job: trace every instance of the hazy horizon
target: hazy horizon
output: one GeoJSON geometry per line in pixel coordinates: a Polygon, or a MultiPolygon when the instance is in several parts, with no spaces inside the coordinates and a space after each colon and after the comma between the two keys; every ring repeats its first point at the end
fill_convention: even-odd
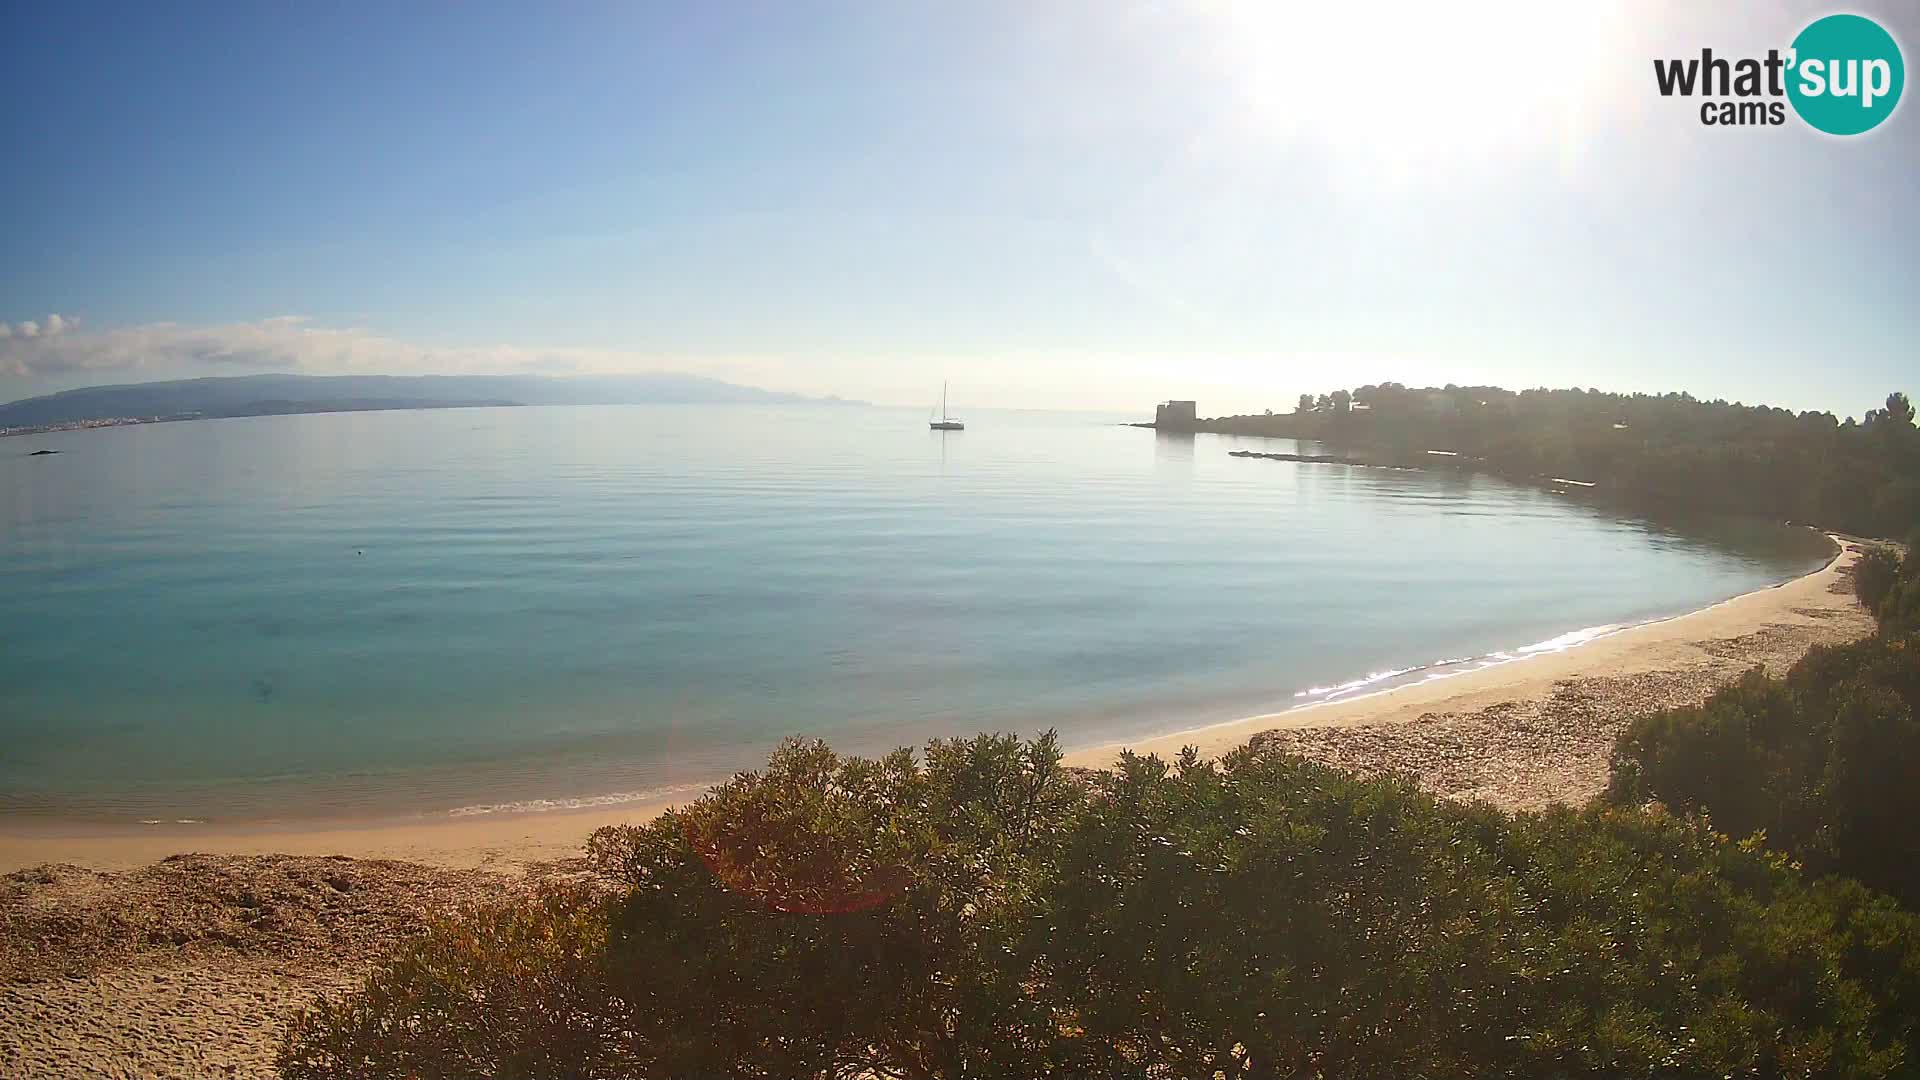
{"type": "MultiPolygon", "coordinates": [[[[460,379],[528,377],[546,379],[646,378],[650,377],[707,379],[729,387],[789,396],[770,404],[813,404],[894,409],[924,409],[925,402],[901,401],[872,401],[829,392],[816,394],[785,391],[685,371],[664,369],[584,373],[504,372],[346,372],[266,370],[232,374],[204,374],[92,382],[0,401],[0,407],[77,390],[126,388],[172,382],[225,378],[343,378],[364,375],[460,379]]],[[[1571,383],[1563,385],[1520,384],[1501,387],[1510,390],[1598,390],[1604,393],[1667,395],[1681,392],[1703,401],[1724,400],[1737,405],[1783,408],[1793,411],[1829,412],[1839,420],[1860,420],[1866,412],[1883,405],[1884,393],[1851,410],[1818,409],[1786,402],[1707,397],[1679,384],[1658,390],[1619,390],[1571,383]]],[[[971,411],[1054,412],[1099,415],[1138,414],[1142,420],[1151,419],[1157,400],[1146,400],[1129,405],[970,405],[971,411]]],[[[1204,399],[1197,403],[1202,416],[1254,415],[1268,410],[1277,413],[1293,411],[1295,399],[1273,405],[1231,410],[1212,410],[1204,399]]],[[[1388,382],[1375,378],[1307,392],[1315,394],[1388,382]]],[[[756,404],[751,399],[719,404],[756,404]]],[[[1444,382],[1415,388],[1441,388],[1444,382]]],[[[534,402],[545,405],[565,405],[565,402],[534,402]]],[[[636,401],[609,404],[648,404],[636,401]]],[[[1892,389],[1907,392],[1904,385],[1892,389]]]]}
{"type": "MultiPolygon", "coordinates": [[[[78,387],[224,374],[682,373],[788,393],[921,405],[948,379],[966,406],[1141,411],[1159,398],[1196,398],[1207,415],[1289,409],[1297,394],[1387,381],[1668,392],[1857,416],[1911,380],[1920,333],[1916,130],[1910,103],[1868,136],[1832,139],[1800,126],[1712,129],[1654,87],[1655,58],[1763,54],[1833,7],[1813,2],[1553,6],[1498,0],[1442,12],[1405,2],[1316,11],[1199,1],[1173,4],[980,4],[952,10],[840,7],[590,9],[547,18],[478,7],[455,17],[374,8],[14,11],[15,52],[0,78],[0,113],[25,165],[0,174],[0,400],[78,387]],[[1330,43],[1368,42],[1358,60],[1330,43]]],[[[1905,42],[1920,40],[1920,10],[1881,4],[1864,9],[1905,42]]]]}

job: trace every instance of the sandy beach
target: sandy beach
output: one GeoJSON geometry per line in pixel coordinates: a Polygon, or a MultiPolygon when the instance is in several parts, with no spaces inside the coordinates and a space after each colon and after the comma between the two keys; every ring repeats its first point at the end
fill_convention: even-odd
{"type": "MultiPolygon", "coordinates": [[[[581,873],[580,844],[598,826],[648,820],[666,805],[639,803],[579,810],[289,829],[11,830],[0,838],[0,1076],[271,1076],[270,1059],[292,1012],[315,993],[349,986],[429,912],[508,893],[543,877],[581,873]]],[[[1840,555],[1812,575],[1675,618],[1626,629],[1579,646],[1369,695],[1135,742],[1132,750],[1170,755],[1191,744],[1209,756],[1248,743],[1299,753],[1364,773],[1405,772],[1435,793],[1521,809],[1585,800],[1605,788],[1611,742],[1630,717],[1652,709],[1696,702],[1722,681],[1756,665],[1783,670],[1813,645],[1850,640],[1870,632],[1873,623],[1854,603],[1849,575],[1858,546],[1843,540],[1840,555]]],[[[1122,746],[1076,749],[1069,763],[1096,768],[1111,763],[1122,746]]]]}

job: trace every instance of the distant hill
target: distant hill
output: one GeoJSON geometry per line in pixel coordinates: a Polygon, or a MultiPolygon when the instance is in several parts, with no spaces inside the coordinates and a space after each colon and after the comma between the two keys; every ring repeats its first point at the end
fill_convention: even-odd
{"type": "Polygon", "coordinates": [[[119,419],[182,419],[297,413],[488,406],[666,403],[761,403],[840,402],[758,389],[690,375],[663,373],[569,377],[526,375],[478,376],[311,376],[278,374],[205,378],[82,388],[0,405],[0,429],[35,428],[119,419]]]}

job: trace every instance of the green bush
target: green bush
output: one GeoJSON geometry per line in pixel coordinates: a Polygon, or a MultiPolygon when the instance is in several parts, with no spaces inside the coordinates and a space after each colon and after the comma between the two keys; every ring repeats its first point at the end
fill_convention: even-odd
{"type": "MultiPolygon", "coordinates": [[[[615,894],[569,893],[440,925],[346,1000],[321,1004],[298,1020],[282,1058],[288,1077],[1144,1077],[1913,1076],[1908,1050],[1920,1001],[1920,922],[1885,898],[1844,882],[1808,884],[1784,858],[1660,812],[1602,807],[1521,817],[1435,800],[1396,780],[1363,780],[1294,758],[1240,751],[1217,764],[1126,756],[1110,774],[1066,771],[1053,742],[982,736],[874,761],[839,757],[817,743],[787,743],[768,765],[647,826],[601,830],[589,850],[615,894]]],[[[1868,710],[1858,727],[1874,739],[1885,714],[1868,710]]]]}
{"type": "Polygon", "coordinates": [[[1920,632],[1920,530],[1907,539],[1905,557],[1901,563],[1897,577],[1887,589],[1874,609],[1882,634],[1895,637],[1910,637],[1920,632]]]}
{"type": "Polygon", "coordinates": [[[1877,615],[1885,598],[1901,578],[1902,560],[1899,553],[1886,545],[1872,545],[1867,547],[1853,564],[1853,577],[1856,597],[1868,613],[1877,615]]]}
{"type": "Polygon", "coordinates": [[[1715,692],[1701,706],[1661,712],[1636,720],[1620,738],[1614,752],[1610,798],[1618,804],[1657,800],[1677,810],[1706,812],[1716,827],[1737,836],[1763,834],[1767,843],[1800,859],[1814,872],[1846,874],[1920,908],[1920,836],[1913,827],[1920,814],[1920,642],[1883,633],[1857,643],[1813,649],[1782,679],[1756,671],[1715,692]]]}
{"type": "MultiPolygon", "coordinates": [[[[1920,632],[1920,574],[1901,578],[1888,592],[1882,600],[1878,610],[1879,625],[1883,634],[1891,637],[1911,639],[1920,632]]],[[[1909,556],[1908,563],[1920,561],[1909,556]]]]}
{"type": "Polygon", "coordinates": [[[342,1000],[319,1000],[298,1018],[278,1064],[285,1080],[352,1077],[358,1080],[415,1080],[422,1077],[553,1077],[640,1076],[616,1020],[623,1010],[609,993],[606,976],[607,899],[582,888],[553,888],[529,902],[505,903],[433,921],[394,961],[371,976],[361,991],[342,1000]]]}

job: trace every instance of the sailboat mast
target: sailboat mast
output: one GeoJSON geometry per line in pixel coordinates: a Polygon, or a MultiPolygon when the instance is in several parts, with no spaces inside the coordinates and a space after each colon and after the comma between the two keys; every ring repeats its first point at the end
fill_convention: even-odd
{"type": "Polygon", "coordinates": [[[942,421],[948,420],[947,407],[947,391],[948,385],[947,381],[943,380],[943,388],[941,406],[941,417],[942,421]]]}

